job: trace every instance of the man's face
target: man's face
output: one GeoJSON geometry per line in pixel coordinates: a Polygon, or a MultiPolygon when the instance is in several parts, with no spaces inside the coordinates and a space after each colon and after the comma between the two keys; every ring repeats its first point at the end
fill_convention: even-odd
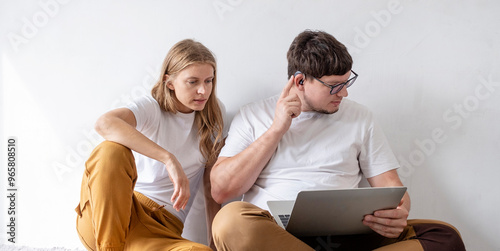
{"type": "MultiPolygon", "coordinates": [[[[309,78],[304,81],[303,102],[302,111],[314,111],[327,114],[332,114],[338,111],[341,102],[343,98],[348,96],[347,88],[344,86],[339,92],[332,95],[330,93],[331,89],[320,82],[313,78],[309,78]]],[[[330,85],[334,85],[346,82],[350,78],[351,72],[350,71],[343,75],[336,75],[324,76],[318,79],[326,84],[330,85]]]]}

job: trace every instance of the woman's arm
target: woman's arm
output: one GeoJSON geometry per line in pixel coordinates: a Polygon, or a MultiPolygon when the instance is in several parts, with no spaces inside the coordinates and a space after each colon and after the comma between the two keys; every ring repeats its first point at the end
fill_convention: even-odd
{"type": "Polygon", "coordinates": [[[179,210],[184,209],[190,197],[189,182],[180,164],[174,155],[167,151],[157,144],[149,139],[136,129],[137,121],[132,111],[126,108],[119,108],[108,112],[101,116],[97,121],[95,125],[95,129],[104,139],[121,144],[139,153],[164,163],[169,174],[169,176],[174,185],[174,193],[171,199],[174,209],[179,210]]]}

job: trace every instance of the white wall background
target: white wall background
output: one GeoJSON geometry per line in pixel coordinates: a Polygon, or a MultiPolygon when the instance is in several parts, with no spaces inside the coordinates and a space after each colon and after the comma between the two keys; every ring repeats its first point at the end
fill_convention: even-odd
{"type": "MultiPolygon", "coordinates": [[[[7,243],[6,150],[8,136],[17,137],[18,157],[17,244],[35,247],[55,247],[82,248],[75,230],[75,207],[79,199],[79,191],[84,162],[92,148],[101,140],[92,129],[98,116],[111,109],[123,105],[132,97],[148,93],[166,52],[176,42],[185,38],[193,38],[203,43],[216,54],[218,61],[218,96],[225,104],[231,117],[243,104],[278,93],[286,82],[286,52],[292,39],[304,29],[321,29],[332,34],[347,45],[355,61],[353,69],[361,75],[355,85],[349,89],[351,98],[370,107],[377,117],[402,165],[400,173],[411,194],[413,207],[410,217],[439,219],[452,223],[461,231],[468,250],[500,250],[498,209],[500,205],[498,178],[500,174],[498,153],[500,149],[500,2],[491,0],[445,1],[416,0],[292,1],[195,0],[191,1],[134,1],[31,0],[29,1],[0,1],[1,144],[0,205],[0,243],[7,243]]],[[[198,201],[186,230],[189,238],[204,242],[202,203],[198,201]]]]}

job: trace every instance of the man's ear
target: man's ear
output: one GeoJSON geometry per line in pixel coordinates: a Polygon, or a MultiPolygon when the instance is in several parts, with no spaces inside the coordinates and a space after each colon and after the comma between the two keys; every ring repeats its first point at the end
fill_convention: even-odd
{"type": "Polygon", "coordinates": [[[298,71],[294,74],[294,79],[296,87],[300,89],[298,90],[302,90],[303,88],[303,84],[305,79],[305,75],[302,72],[298,71]]]}
{"type": "Polygon", "coordinates": [[[174,90],[174,85],[172,84],[172,80],[171,80],[169,75],[167,74],[166,73],[163,77],[163,83],[165,83],[165,84],[170,90],[174,90]]]}

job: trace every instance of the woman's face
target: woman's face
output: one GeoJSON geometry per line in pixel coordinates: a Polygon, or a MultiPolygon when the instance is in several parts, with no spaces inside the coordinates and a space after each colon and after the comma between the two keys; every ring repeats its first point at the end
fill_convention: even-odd
{"type": "Polygon", "coordinates": [[[185,113],[190,113],[194,111],[199,111],[203,110],[209,97],[210,97],[213,88],[214,68],[209,64],[204,63],[198,64],[198,63],[189,66],[177,74],[174,80],[169,82],[167,85],[169,89],[174,90],[177,100],[178,98],[179,103],[177,107],[180,112],[185,113]]]}

